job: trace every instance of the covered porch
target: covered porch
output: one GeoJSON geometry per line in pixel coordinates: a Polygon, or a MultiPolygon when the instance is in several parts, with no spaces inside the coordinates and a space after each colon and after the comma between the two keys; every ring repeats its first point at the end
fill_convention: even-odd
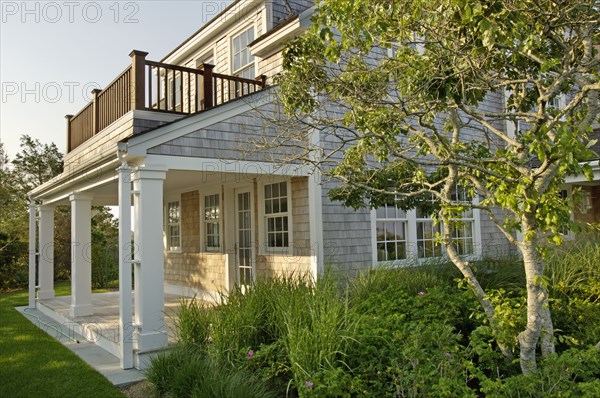
{"type": "Polygon", "coordinates": [[[62,175],[32,192],[30,211],[30,263],[29,308],[36,308],[59,323],[73,325],[75,331],[119,358],[123,369],[147,367],[149,358],[172,342],[172,316],[180,297],[192,297],[212,301],[235,284],[248,284],[258,275],[273,275],[287,269],[316,273],[316,254],[311,238],[315,224],[310,222],[309,197],[321,193],[310,187],[310,178],[299,168],[277,169],[267,163],[255,162],[184,159],[170,156],[148,155],[141,160],[120,150],[118,159],[108,159],[87,177],[62,175]],[[119,206],[119,292],[92,294],[91,277],[92,273],[91,228],[93,205],[119,206]],[[57,205],[69,205],[71,210],[71,296],[54,297],[54,212],[57,205]],[[268,235],[265,225],[264,202],[275,203],[281,208],[272,217],[278,224],[276,233],[268,235]],[[282,189],[270,199],[264,197],[265,187],[279,185],[282,189]],[[274,248],[261,247],[259,241],[268,236],[272,238],[274,248]],[[209,204],[213,215],[220,214],[217,220],[205,218],[209,204]],[[177,218],[170,214],[170,203],[177,203],[177,218]],[[212,247],[205,246],[210,234],[212,247]],[[289,208],[283,208],[283,203],[289,203],[289,208]]]}

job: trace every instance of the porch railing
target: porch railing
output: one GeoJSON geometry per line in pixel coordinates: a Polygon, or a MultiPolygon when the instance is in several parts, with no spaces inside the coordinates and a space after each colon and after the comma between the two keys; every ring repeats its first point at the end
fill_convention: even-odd
{"type": "Polygon", "coordinates": [[[146,52],[134,50],[130,55],[133,63],[103,90],[92,90],[93,100],[75,115],[67,115],[67,150],[70,152],[131,110],[144,110],[184,115],[191,114],[213,107],[262,89],[266,86],[266,78],[263,74],[255,80],[215,73],[213,65],[203,64],[199,69],[195,69],[146,60],[146,52]]]}

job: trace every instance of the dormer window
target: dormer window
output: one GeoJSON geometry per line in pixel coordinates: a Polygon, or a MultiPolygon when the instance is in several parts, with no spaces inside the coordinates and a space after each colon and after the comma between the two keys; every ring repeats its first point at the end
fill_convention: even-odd
{"type": "Polygon", "coordinates": [[[247,45],[254,40],[254,27],[250,26],[248,29],[233,37],[232,42],[232,69],[233,75],[249,79],[254,79],[255,77],[254,56],[250,52],[247,45]]]}

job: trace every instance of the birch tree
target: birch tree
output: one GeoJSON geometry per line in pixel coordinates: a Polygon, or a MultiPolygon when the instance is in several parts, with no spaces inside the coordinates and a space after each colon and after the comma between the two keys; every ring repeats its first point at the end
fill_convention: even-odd
{"type": "MultiPolygon", "coordinates": [[[[464,210],[475,207],[487,213],[504,236],[517,247],[522,256],[526,279],[527,303],[527,326],[518,336],[521,368],[525,374],[536,371],[536,351],[539,344],[542,356],[554,352],[553,327],[544,275],[544,251],[549,245],[561,243],[565,226],[572,227],[568,200],[560,196],[561,185],[569,174],[591,175],[591,168],[584,163],[595,155],[590,151],[592,125],[598,122],[599,59],[599,11],[595,0],[514,0],[492,1],[454,0],[425,1],[421,0],[325,0],[318,2],[311,29],[287,45],[284,54],[284,71],[278,80],[278,96],[288,116],[274,145],[296,146],[296,157],[319,167],[322,173],[340,181],[331,196],[352,207],[381,205],[393,197],[401,207],[408,208],[434,200],[443,229],[440,238],[445,245],[448,257],[459,269],[482,306],[494,331],[496,320],[493,306],[474,274],[471,264],[458,253],[452,239],[455,220],[464,210]],[[457,199],[456,187],[481,200],[470,203],[457,199]],[[328,144],[309,139],[317,132],[328,144]],[[499,218],[493,210],[500,208],[505,216],[499,218]],[[487,106],[495,101],[502,104],[498,107],[487,106]],[[518,231],[524,239],[516,239],[518,231]]],[[[498,338],[498,345],[506,356],[512,355],[498,338]]]]}

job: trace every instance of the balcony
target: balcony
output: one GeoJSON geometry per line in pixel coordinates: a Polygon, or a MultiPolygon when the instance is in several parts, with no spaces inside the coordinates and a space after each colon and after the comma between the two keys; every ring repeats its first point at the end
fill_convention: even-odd
{"type": "Polygon", "coordinates": [[[67,154],[102,131],[112,123],[131,111],[142,110],[183,116],[193,114],[227,102],[262,89],[266,86],[266,78],[263,74],[255,80],[215,73],[213,65],[203,64],[199,69],[195,69],[146,60],[146,52],[134,50],[131,54],[132,63],[103,90],[92,90],[93,100],[75,115],[67,115],[67,154]]]}

